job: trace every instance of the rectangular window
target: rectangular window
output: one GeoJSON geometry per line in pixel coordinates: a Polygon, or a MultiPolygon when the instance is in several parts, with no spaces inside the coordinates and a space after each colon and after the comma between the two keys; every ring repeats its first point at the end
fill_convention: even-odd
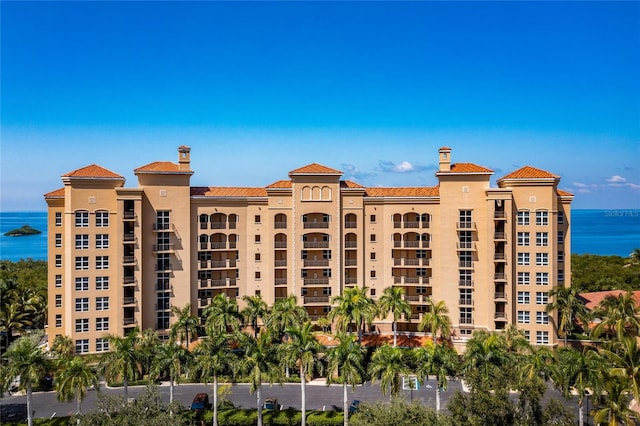
{"type": "Polygon", "coordinates": [[[528,330],[522,330],[524,337],[528,343],[529,341],[530,343],[530,331],[528,330]]]}
{"type": "Polygon", "coordinates": [[[332,276],[331,269],[323,269],[323,277],[326,277],[330,278],[332,276]]]}
{"type": "Polygon", "coordinates": [[[62,247],[62,234],[58,233],[56,233],[55,236],[55,247],[62,247]]]}
{"type": "Polygon", "coordinates": [[[549,284],[549,280],[548,273],[546,272],[537,272],[536,275],[536,284],[539,285],[547,285],[549,284]]]}
{"type": "Polygon", "coordinates": [[[371,270],[370,273],[370,277],[372,278],[376,278],[376,272],[375,270],[371,270]]]}
{"type": "Polygon", "coordinates": [[[473,324],[473,308],[459,308],[460,314],[460,323],[463,324],[473,324]]]}
{"type": "Polygon", "coordinates": [[[257,224],[261,223],[261,216],[259,215],[255,215],[254,220],[255,223],[257,224]]]}
{"type": "Polygon", "coordinates": [[[564,282],[565,279],[564,274],[564,270],[558,270],[558,275],[557,277],[559,282],[564,282]]]}
{"type": "Polygon", "coordinates": [[[78,227],[88,227],[89,225],[89,213],[85,211],[80,211],[82,212],[76,212],[75,215],[75,226],[78,227]]]}
{"type": "Polygon", "coordinates": [[[109,235],[107,234],[97,234],[96,237],[96,249],[105,249],[109,248],[109,235]]]}
{"type": "Polygon", "coordinates": [[[517,294],[518,300],[517,304],[529,304],[530,302],[530,292],[528,291],[519,291],[517,294]]]}
{"type": "Polygon", "coordinates": [[[517,214],[517,225],[521,225],[525,226],[530,224],[530,218],[529,220],[530,212],[528,211],[518,211],[517,214]]]}
{"type": "Polygon", "coordinates": [[[375,260],[376,258],[376,254],[375,252],[371,252],[370,255],[370,260],[375,260]]]}
{"type": "Polygon", "coordinates": [[[89,235],[87,234],[79,234],[75,235],[75,248],[79,250],[84,250],[89,248],[89,235]]]}
{"type": "Polygon", "coordinates": [[[170,289],[170,274],[168,273],[158,273],[157,276],[157,285],[156,290],[161,291],[170,289]]]}
{"type": "Polygon", "coordinates": [[[62,295],[55,295],[55,307],[57,308],[61,308],[62,306],[62,295]]]}
{"type": "Polygon", "coordinates": [[[536,214],[536,225],[542,226],[547,225],[548,225],[548,212],[546,211],[537,211],[536,214]]]}
{"type": "Polygon", "coordinates": [[[528,311],[518,311],[517,314],[517,318],[518,316],[517,322],[520,324],[529,324],[530,322],[530,312],[528,311]]]}
{"type": "Polygon", "coordinates": [[[166,310],[170,309],[170,293],[168,292],[161,292],[157,294],[156,298],[157,310],[166,310]]]}
{"type": "Polygon", "coordinates": [[[100,270],[104,270],[109,268],[109,256],[96,256],[96,269],[100,270]]]}
{"type": "Polygon", "coordinates": [[[109,343],[107,339],[105,338],[97,338],[96,341],[96,351],[99,352],[104,352],[109,351],[109,343]]]}
{"type": "Polygon", "coordinates": [[[529,285],[530,283],[530,273],[528,272],[518,272],[518,284],[525,285],[529,285]]]}
{"type": "Polygon", "coordinates": [[[98,317],[100,318],[96,318],[96,331],[108,331],[109,329],[109,317],[98,317]]]}
{"type": "Polygon", "coordinates": [[[530,242],[530,233],[528,232],[518,232],[517,235],[517,242],[518,246],[529,246],[530,242]]]}
{"type": "Polygon", "coordinates": [[[372,223],[376,223],[376,215],[370,215],[370,222],[372,223]]]}
{"type": "Polygon", "coordinates": [[[79,256],[75,257],[75,269],[78,270],[88,270],[89,268],[89,257],[87,256],[79,256]]]}
{"type": "Polygon", "coordinates": [[[55,287],[57,288],[61,288],[62,286],[62,275],[55,275],[55,287]]]}
{"type": "Polygon", "coordinates": [[[564,252],[562,251],[558,251],[557,255],[557,259],[558,263],[564,263],[564,252]]]}
{"type": "Polygon", "coordinates": [[[565,219],[564,212],[560,211],[559,210],[557,218],[558,220],[558,224],[560,225],[564,224],[565,219]]]}
{"type": "Polygon", "coordinates": [[[75,301],[75,311],[78,312],[85,312],[89,311],[89,298],[76,298],[75,301]]]}
{"type": "Polygon", "coordinates": [[[109,288],[109,277],[107,276],[99,276],[97,277],[96,278],[96,290],[108,290],[109,288]]]}
{"type": "Polygon", "coordinates": [[[376,242],[376,234],[371,234],[370,237],[370,242],[376,242]]]}
{"type": "Polygon", "coordinates": [[[562,231],[558,231],[557,242],[560,246],[560,244],[564,244],[564,232],[562,231]]]}
{"type": "Polygon", "coordinates": [[[56,314],[55,317],[55,327],[60,328],[58,327],[62,327],[62,315],[60,314],[56,314]]]}
{"type": "Polygon", "coordinates": [[[170,312],[157,312],[157,317],[156,328],[159,330],[164,330],[169,328],[169,324],[170,312]]]}
{"type": "Polygon", "coordinates": [[[549,263],[548,257],[548,253],[536,253],[536,265],[541,266],[547,266],[549,263]]]}
{"type": "Polygon", "coordinates": [[[549,332],[545,331],[536,331],[536,344],[549,344],[549,332]]]}
{"type": "Polygon", "coordinates": [[[109,308],[109,297],[96,297],[96,310],[99,311],[108,310],[109,308]]]}
{"type": "Polygon", "coordinates": [[[255,253],[254,258],[255,261],[260,261],[261,259],[261,254],[259,253],[255,253]]]}
{"type": "Polygon", "coordinates": [[[548,314],[544,311],[537,311],[536,314],[536,324],[548,324],[549,322],[549,318],[548,314]]]}
{"type": "Polygon", "coordinates": [[[261,235],[255,235],[255,239],[254,237],[255,243],[260,243],[261,241],[261,235]]]}
{"type": "Polygon", "coordinates": [[[75,341],[75,351],[77,354],[88,353],[89,351],[89,340],[87,339],[80,339],[75,341]]]}
{"type": "Polygon", "coordinates": [[[62,255],[56,254],[55,257],[55,266],[58,267],[62,267],[62,255]]]}
{"type": "Polygon", "coordinates": [[[78,291],[88,291],[89,289],[89,278],[87,277],[76,277],[75,280],[75,290],[78,291]]]}
{"type": "Polygon", "coordinates": [[[537,232],[536,235],[536,246],[548,246],[548,233],[546,232],[537,232]]]}
{"type": "Polygon", "coordinates": [[[109,225],[109,213],[107,212],[101,211],[103,212],[96,212],[96,227],[108,227],[109,225]]]}
{"type": "Polygon", "coordinates": [[[521,252],[517,254],[517,259],[518,265],[525,266],[530,264],[530,254],[528,253],[521,253],[521,252]]]}
{"type": "Polygon", "coordinates": [[[255,274],[255,278],[256,280],[260,280],[261,278],[261,273],[260,271],[256,271],[255,274]]]}
{"type": "Polygon", "coordinates": [[[60,212],[56,212],[55,215],[55,226],[59,227],[62,226],[62,213],[60,212]]]}
{"type": "Polygon", "coordinates": [[[470,289],[459,289],[459,303],[462,305],[472,305],[473,303],[473,290],[469,288],[470,289]]]}
{"type": "Polygon", "coordinates": [[[548,292],[536,292],[536,304],[541,305],[547,305],[549,302],[549,296],[548,292]]]}
{"type": "Polygon", "coordinates": [[[88,332],[89,330],[89,319],[85,318],[81,319],[76,319],[75,322],[75,331],[76,333],[83,332],[88,332]]]}

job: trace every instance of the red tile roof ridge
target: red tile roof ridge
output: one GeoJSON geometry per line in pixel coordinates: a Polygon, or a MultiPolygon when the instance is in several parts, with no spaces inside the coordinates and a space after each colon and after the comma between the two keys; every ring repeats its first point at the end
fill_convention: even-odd
{"type": "Polygon", "coordinates": [[[171,173],[180,172],[179,165],[172,162],[164,161],[156,161],[134,169],[134,173],[141,172],[169,172],[171,173]]]}
{"type": "Polygon", "coordinates": [[[65,191],[64,187],[63,187],[47,193],[43,195],[45,196],[43,197],[63,197],[65,193],[65,191]]]}
{"type": "Polygon", "coordinates": [[[62,177],[73,177],[96,178],[103,178],[124,179],[124,177],[105,168],[96,164],[92,164],[87,166],[83,167],[62,175],[62,177]]]}
{"type": "Polygon", "coordinates": [[[266,188],[271,189],[276,189],[291,188],[293,183],[289,180],[279,180],[267,186],[266,187],[266,188]]]}
{"type": "Polygon", "coordinates": [[[312,163],[297,169],[295,169],[289,172],[289,175],[306,174],[322,174],[341,175],[344,173],[339,170],[333,169],[323,165],[316,163],[312,163]]]}
{"type": "Polygon", "coordinates": [[[559,178],[559,176],[544,170],[531,166],[527,165],[508,174],[498,180],[511,179],[544,179],[559,178]]]}

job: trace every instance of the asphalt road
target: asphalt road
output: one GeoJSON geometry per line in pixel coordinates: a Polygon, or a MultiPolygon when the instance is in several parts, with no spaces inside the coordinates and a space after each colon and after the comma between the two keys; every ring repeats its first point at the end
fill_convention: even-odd
{"type": "MultiPolygon", "coordinates": [[[[307,409],[312,410],[342,408],[342,385],[326,386],[323,381],[315,381],[307,384],[307,409]]],[[[57,401],[55,392],[41,392],[33,394],[33,405],[36,417],[47,418],[72,415],[77,407],[74,401],[65,403],[57,401]]],[[[300,384],[263,385],[262,399],[269,397],[277,398],[284,407],[301,408],[300,384]]],[[[26,420],[26,395],[5,395],[0,401],[0,422],[21,421],[26,420]]],[[[382,394],[378,383],[365,383],[352,391],[350,386],[348,390],[349,400],[360,400],[364,402],[387,401],[390,397],[382,394]]],[[[256,408],[256,395],[250,393],[248,384],[234,384],[227,398],[237,406],[245,408],[256,408]]],[[[174,389],[174,397],[188,408],[196,392],[206,392],[212,395],[212,386],[201,384],[177,384],[174,389]]],[[[419,401],[435,409],[435,380],[430,380],[426,386],[414,391],[403,390],[402,394],[406,400],[419,401]]],[[[441,402],[443,410],[454,391],[462,389],[461,381],[450,381],[447,390],[441,394],[441,402]]],[[[91,411],[97,402],[98,391],[90,390],[82,404],[83,413],[91,411]]],[[[554,389],[548,389],[545,399],[561,399],[565,405],[574,411],[577,419],[576,402],[563,399],[554,389]]],[[[159,387],[163,400],[169,401],[169,385],[164,383],[159,387]]],[[[134,398],[143,390],[143,386],[129,386],[129,397],[134,398]]],[[[111,394],[122,394],[122,388],[109,388],[102,386],[100,392],[111,394]]]]}

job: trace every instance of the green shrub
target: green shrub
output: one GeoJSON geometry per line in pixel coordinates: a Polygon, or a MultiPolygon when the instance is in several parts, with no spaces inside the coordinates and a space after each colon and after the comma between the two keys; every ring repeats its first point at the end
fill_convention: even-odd
{"type": "Polygon", "coordinates": [[[263,413],[263,424],[266,426],[296,426],[300,425],[301,421],[301,412],[297,410],[293,409],[287,409],[279,411],[276,412],[270,411],[263,413]]]}
{"type": "Polygon", "coordinates": [[[219,426],[255,426],[257,423],[257,410],[249,409],[233,409],[235,410],[224,411],[220,413],[218,418],[219,426]]]}
{"type": "Polygon", "coordinates": [[[343,425],[344,416],[342,411],[326,411],[322,412],[315,412],[311,414],[307,417],[307,422],[309,426],[339,426],[343,425]]]}

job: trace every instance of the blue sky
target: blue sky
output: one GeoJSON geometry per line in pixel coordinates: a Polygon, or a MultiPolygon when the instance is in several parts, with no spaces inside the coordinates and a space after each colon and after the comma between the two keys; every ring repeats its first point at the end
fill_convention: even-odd
{"type": "Polygon", "coordinates": [[[289,170],[314,162],[345,171],[344,177],[368,186],[434,186],[438,147],[451,146],[453,162],[472,162],[495,169],[495,179],[527,164],[562,175],[561,188],[576,193],[575,208],[640,208],[640,2],[257,2],[1,2],[1,11],[1,180],[0,211],[46,210],[42,194],[62,186],[59,175],[95,162],[126,177],[128,186],[138,185],[132,169],[154,161],[176,161],[178,145],[192,146],[193,186],[264,186],[286,177],[289,170]]]}

